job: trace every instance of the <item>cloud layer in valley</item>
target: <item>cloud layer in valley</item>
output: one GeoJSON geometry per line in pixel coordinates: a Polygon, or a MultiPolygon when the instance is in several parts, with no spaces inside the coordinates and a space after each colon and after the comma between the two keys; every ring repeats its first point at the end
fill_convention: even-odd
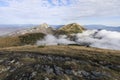
{"type": "Polygon", "coordinates": [[[100,30],[91,30],[93,31],[89,30],[87,31],[83,32],[85,33],[80,34],[80,33],[76,35],[77,37],[77,41],[76,39],[77,44],[81,44],[86,43],[93,47],[103,48],[108,49],[113,49],[120,50],[120,32],[110,31],[102,30],[98,31],[100,30]]]}
{"type": "Polygon", "coordinates": [[[75,44],[75,42],[74,41],[70,41],[67,37],[66,35],[59,36],[59,38],[56,37],[52,35],[47,35],[44,40],[40,41],[37,42],[37,45],[57,45],[62,44],[62,45],[75,44]]]}
{"type": "Polygon", "coordinates": [[[64,35],[59,37],[59,38],[56,37],[52,35],[47,35],[44,40],[40,41],[37,42],[37,45],[56,45],[61,44],[66,45],[71,44],[75,44],[88,46],[88,45],[92,47],[102,48],[107,49],[120,50],[120,32],[113,31],[101,30],[88,30],[82,33],[74,34],[75,38],[74,36],[75,40],[73,41],[72,41],[64,35]]]}

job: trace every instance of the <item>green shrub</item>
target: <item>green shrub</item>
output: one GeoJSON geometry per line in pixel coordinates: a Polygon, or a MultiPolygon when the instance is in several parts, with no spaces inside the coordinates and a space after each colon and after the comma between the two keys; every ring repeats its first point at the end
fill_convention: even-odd
{"type": "Polygon", "coordinates": [[[45,46],[46,45],[42,45],[38,46],[38,48],[44,48],[45,46]]]}
{"type": "Polygon", "coordinates": [[[41,33],[30,33],[28,34],[27,34],[19,36],[19,38],[21,42],[22,45],[31,44],[32,45],[36,43],[36,41],[44,38],[45,34],[41,33]]]}

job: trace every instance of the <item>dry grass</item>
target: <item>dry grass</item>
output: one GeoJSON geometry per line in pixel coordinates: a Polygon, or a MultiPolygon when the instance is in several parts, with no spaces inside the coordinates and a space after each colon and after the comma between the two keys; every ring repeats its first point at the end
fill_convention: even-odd
{"type": "Polygon", "coordinates": [[[19,36],[13,36],[15,37],[12,36],[0,37],[0,48],[7,47],[18,46],[31,44],[31,45],[35,44],[37,40],[43,39],[45,35],[42,33],[30,33],[32,34],[27,34],[19,36]]]}
{"type": "Polygon", "coordinates": [[[108,62],[118,63],[119,64],[120,51],[114,50],[103,49],[95,48],[90,48],[82,46],[61,46],[63,45],[59,46],[47,46],[43,47],[33,46],[28,45],[26,46],[19,46],[15,47],[1,48],[0,51],[19,52],[23,53],[26,52],[35,53],[33,52],[40,54],[47,54],[59,56],[66,56],[78,58],[84,59],[83,58],[87,60],[96,60],[100,61],[98,60],[102,61],[100,60],[104,61],[104,60],[108,62]],[[115,59],[111,59],[111,57],[115,57],[115,59]]]}
{"type": "Polygon", "coordinates": [[[4,47],[17,46],[20,44],[20,41],[18,37],[2,37],[4,38],[0,38],[0,47],[4,47]]]}
{"type": "Polygon", "coordinates": [[[31,52],[29,51],[34,52],[38,52],[45,53],[49,54],[47,53],[58,54],[64,54],[69,55],[74,53],[75,54],[87,53],[92,54],[100,54],[98,53],[103,54],[109,54],[120,55],[120,51],[118,50],[119,51],[115,50],[104,49],[94,48],[82,46],[66,46],[62,45],[58,46],[47,46],[43,47],[35,46],[27,45],[25,46],[18,46],[14,47],[2,48],[0,50],[11,51],[27,51],[31,52]]]}

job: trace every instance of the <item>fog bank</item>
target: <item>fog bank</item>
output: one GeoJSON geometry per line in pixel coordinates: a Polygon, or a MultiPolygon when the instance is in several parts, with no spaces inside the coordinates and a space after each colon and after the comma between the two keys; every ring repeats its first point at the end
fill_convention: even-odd
{"type": "Polygon", "coordinates": [[[80,33],[76,34],[77,39],[76,40],[77,44],[87,43],[88,44],[92,47],[96,47],[100,48],[111,49],[120,50],[120,32],[111,31],[101,30],[88,30],[83,33],[80,33]]]}
{"type": "Polygon", "coordinates": [[[75,44],[89,46],[94,47],[107,49],[120,50],[120,32],[113,31],[101,30],[88,30],[82,33],[74,34],[74,41],[71,41],[70,38],[67,37],[67,35],[62,35],[58,37],[58,38],[52,35],[48,35],[43,39],[45,40],[37,41],[37,45],[56,45],[60,44],[62,45],[75,44]]]}
{"type": "Polygon", "coordinates": [[[38,41],[37,40],[37,45],[59,45],[59,44],[63,45],[74,44],[75,42],[74,41],[70,41],[67,37],[66,35],[59,36],[59,38],[56,37],[52,35],[47,35],[44,40],[38,41]]]}

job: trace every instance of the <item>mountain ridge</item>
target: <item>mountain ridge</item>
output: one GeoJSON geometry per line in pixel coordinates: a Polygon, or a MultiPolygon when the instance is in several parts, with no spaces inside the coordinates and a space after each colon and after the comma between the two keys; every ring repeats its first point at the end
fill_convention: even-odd
{"type": "Polygon", "coordinates": [[[84,32],[82,31],[86,29],[82,27],[84,26],[82,26],[76,23],[73,23],[65,25],[59,25],[58,28],[54,28],[53,26],[46,24],[48,23],[44,23],[36,26],[30,27],[32,28],[28,28],[21,30],[19,30],[15,32],[9,34],[9,36],[23,35],[27,33],[39,33],[50,34],[54,34],[54,32],[59,31],[62,33],[63,32],[71,34],[72,33],[77,33],[81,32],[79,33],[84,32]]]}
{"type": "Polygon", "coordinates": [[[50,27],[51,26],[45,23],[44,23],[40,25],[39,25],[29,28],[28,28],[14,32],[10,34],[9,35],[9,36],[13,36],[22,35],[29,33],[38,33],[51,34],[53,33],[53,29],[54,28],[50,27]]]}

